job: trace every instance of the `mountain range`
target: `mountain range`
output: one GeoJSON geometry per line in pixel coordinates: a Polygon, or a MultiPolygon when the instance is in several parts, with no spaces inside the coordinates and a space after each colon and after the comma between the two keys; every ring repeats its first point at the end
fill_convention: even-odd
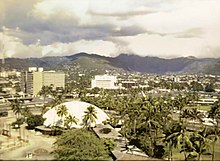
{"type": "Polygon", "coordinates": [[[35,66],[38,67],[42,67],[48,70],[66,69],[77,68],[91,70],[121,70],[134,72],[151,73],[165,74],[166,73],[199,73],[216,74],[220,74],[220,58],[198,58],[190,56],[191,57],[181,57],[177,58],[167,59],[156,57],[148,57],[150,56],[142,57],[137,55],[125,54],[121,54],[115,57],[109,57],[101,56],[97,54],[78,53],[68,56],[60,56],[36,58],[28,58],[24,59],[18,58],[9,58],[5,59],[5,69],[12,69],[25,70],[29,67],[35,66]]]}

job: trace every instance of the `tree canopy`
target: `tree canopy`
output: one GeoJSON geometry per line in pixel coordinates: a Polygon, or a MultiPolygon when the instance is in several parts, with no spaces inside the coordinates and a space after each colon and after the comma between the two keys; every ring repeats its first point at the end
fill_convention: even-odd
{"type": "Polygon", "coordinates": [[[208,83],[205,87],[205,92],[215,92],[215,88],[213,84],[211,82],[209,85],[208,83]]]}
{"type": "Polygon", "coordinates": [[[36,127],[37,126],[43,125],[45,119],[41,116],[43,115],[30,115],[27,119],[28,128],[32,129],[36,127]]]}
{"type": "Polygon", "coordinates": [[[73,129],[66,132],[59,136],[54,144],[55,144],[55,149],[54,154],[57,160],[104,160],[108,159],[108,152],[102,140],[98,139],[92,132],[88,131],[85,129],[73,129]]]}

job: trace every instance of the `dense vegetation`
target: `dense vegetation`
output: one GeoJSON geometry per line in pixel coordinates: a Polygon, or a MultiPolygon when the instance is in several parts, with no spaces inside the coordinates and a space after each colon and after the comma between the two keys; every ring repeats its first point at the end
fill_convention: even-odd
{"type": "MultiPolygon", "coordinates": [[[[130,141],[130,144],[133,144],[140,148],[147,154],[152,157],[159,158],[166,158],[173,159],[173,152],[182,154],[179,159],[183,159],[187,160],[194,159],[200,160],[204,158],[215,159],[214,152],[216,142],[219,136],[218,121],[214,124],[213,128],[204,126],[202,123],[203,114],[194,106],[194,101],[199,97],[194,93],[187,93],[183,95],[177,95],[174,100],[169,97],[153,97],[149,96],[145,97],[141,97],[138,93],[140,91],[136,90],[126,96],[116,97],[105,91],[105,94],[98,97],[83,97],[82,100],[92,103],[106,110],[113,110],[111,113],[111,118],[108,122],[114,126],[118,125],[121,120],[122,122],[122,128],[120,133],[130,141]],[[179,114],[174,113],[178,110],[179,114]],[[189,121],[193,121],[193,123],[189,123],[189,121]]],[[[219,115],[220,103],[218,102],[209,110],[209,117],[219,121],[219,115]]]]}
{"type": "Polygon", "coordinates": [[[103,141],[97,138],[94,133],[91,132],[85,129],[74,129],[66,132],[57,138],[57,140],[55,143],[55,149],[54,154],[56,158],[56,159],[61,160],[106,160],[109,158],[108,151],[105,146],[103,141]]]}
{"type": "Polygon", "coordinates": [[[31,129],[33,129],[37,126],[43,125],[43,124],[45,120],[42,116],[43,115],[31,115],[33,114],[29,115],[29,116],[26,121],[27,125],[28,123],[28,128],[31,129]]]}

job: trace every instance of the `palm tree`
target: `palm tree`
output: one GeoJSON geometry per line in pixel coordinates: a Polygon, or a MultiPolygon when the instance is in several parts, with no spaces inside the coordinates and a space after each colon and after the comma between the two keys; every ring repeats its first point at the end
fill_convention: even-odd
{"type": "Polygon", "coordinates": [[[22,112],[21,101],[20,100],[16,98],[17,99],[15,99],[12,101],[10,107],[11,105],[12,109],[16,116],[17,120],[19,119],[22,112]]]}
{"type": "Polygon", "coordinates": [[[193,93],[191,97],[192,98],[192,102],[191,102],[194,107],[195,105],[195,104],[198,100],[199,98],[198,93],[194,92],[193,93]]]}
{"type": "Polygon", "coordinates": [[[38,95],[43,96],[43,106],[41,112],[42,116],[46,111],[46,108],[45,103],[46,97],[51,94],[52,94],[52,92],[53,86],[51,85],[49,86],[43,86],[39,92],[38,95]]]}
{"type": "Polygon", "coordinates": [[[126,140],[129,135],[131,132],[131,127],[130,129],[131,125],[130,127],[131,122],[129,116],[128,115],[124,115],[123,120],[123,125],[121,129],[121,133],[125,140],[126,145],[127,147],[127,141],[126,140]]]}
{"type": "Polygon", "coordinates": [[[52,93],[52,86],[43,86],[41,90],[39,91],[38,95],[43,96],[44,102],[45,105],[45,100],[48,95],[52,93]]]}
{"type": "Polygon", "coordinates": [[[140,105],[140,101],[139,99],[135,99],[137,100],[132,103],[134,104],[130,104],[130,118],[134,118],[129,120],[132,121],[133,129],[134,136],[136,136],[136,132],[137,126],[139,120],[137,118],[138,115],[139,117],[142,111],[141,104],[140,105]]]}
{"type": "Polygon", "coordinates": [[[127,98],[126,98],[123,100],[118,101],[116,107],[117,107],[117,111],[120,116],[119,118],[123,123],[123,127],[122,132],[124,136],[124,134],[125,130],[127,134],[129,133],[131,137],[136,137],[137,122],[138,122],[137,116],[141,115],[140,114],[141,106],[141,104],[138,99],[132,96],[133,97],[127,98]]]}
{"type": "Polygon", "coordinates": [[[154,155],[154,146],[156,142],[157,134],[157,133],[161,126],[159,119],[160,119],[160,115],[157,108],[157,100],[150,97],[148,98],[143,98],[143,105],[142,103],[143,112],[142,112],[140,117],[143,118],[142,123],[143,126],[145,126],[146,133],[149,137],[150,141],[150,148],[149,155],[152,156],[154,155]]]}
{"type": "MultiPolygon", "coordinates": [[[[178,95],[175,100],[174,102],[174,106],[180,111],[180,115],[179,116],[182,114],[182,111],[186,104],[186,100],[184,96],[180,95],[178,95]]],[[[179,122],[180,120],[181,122],[181,117],[179,117],[179,122]]]]}
{"type": "Polygon", "coordinates": [[[92,123],[95,123],[97,118],[97,113],[94,106],[90,105],[90,107],[89,105],[84,113],[86,114],[83,116],[83,121],[84,127],[89,128],[87,129],[91,129],[92,123]]]}
{"type": "Polygon", "coordinates": [[[183,110],[182,115],[181,113],[180,117],[185,119],[185,122],[187,118],[188,119],[193,120],[193,130],[195,130],[195,120],[197,120],[201,123],[202,123],[202,119],[204,116],[204,114],[199,111],[198,110],[197,108],[193,108],[191,109],[187,109],[183,110]]]}
{"type": "Polygon", "coordinates": [[[215,102],[215,103],[211,108],[209,112],[208,110],[208,117],[213,119],[214,126],[214,130],[213,135],[214,133],[213,137],[214,136],[213,146],[212,150],[213,148],[212,157],[212,161],[215,159],[215,154],[214,147],[215,149],[215,144],[219,139],[219,133],[220,133],[219,129],[220,113],[220,102],[218,101],[219,102],[215,102]]]}
{"type": "Polygon", "coordinates": [[[167,125],[167,130],[166,128],[164,132],[165,136],[164,141],[165,141],[167,146],[168,146],[169,152],[169,158],[168,156],[169,160],[173,161],[171,160],[173,160],[173,149],[176,145],[176,138],[174,137],[177,137],[172,134],[178,131],[177,130],[178,124],[176,123],[172,123],[171,121],[171,125],[170,123],[168,127],[167,125]]]}
{"type": "Polygon", "coordinates": [[[185,109],[181,112],[183,113],[180,113],[180,116],[179,116],[181,120],[182,121],[186,122],[186,121],[190,116],[191,113],[190,113],[189,109],[185,109]],[[183,121],[183,119],[184,119],[184,120],[183,121]]]}
{"type": "Polygon", "coordinates": [[[52,92],[53,100],[51,102],[51,106],[53,107],[62,103],[63,103],[65,98],[64,97],[65,93],[64,92],[58,93],[55,91],[52,92]]]}
{"type": "Polygon", "coordinates": [[[26,108],[23,108],[21,112],[23,112],[21,114],[26,117],[30,116],[32,114],[29,108],[28,107],[24,107],[26,108]]]}
{"type": "Polygon", "coordinates": [[[210,111],[207,112],[209,113],[208,117],[214,119],[218,124],[220,120],[220,102],[218,101],[219,102],[215,102],[213,106],[211,107],[210,111]]]}
{"type": "Polygon", "coordinates": [[[203,120],[202,119],[204,116],[205,115],[201,112],[197,110],[199,109],[195,108],[191,108],[193,109],[190,109],[190,119],[194,120],[193,121],[193,130],[195,130],[195,120],[198,120],[201,124],[203,120]]]}
{"type": "Polygon", "coordinates": [[[180,153],[184,152],[184,155],[186,161],[189,156],[189,154],[187,157],[187,152],[192,152],[195,148],[193,146],[192,142],[190,140],[190,132],[187,131],[186,126],[186,125],[182,123],[184,122],[181,122],[177,123],[173,128],[175,129],[171,130],[174,132],[166,138],[167,141],[171,141],[172,143],[172,147],[173,145],[176,149],[177,148],[181,147],[180,153]]]}
{"type": "Polygon", "coordinates": [[[202,131],[196,132],[193,133],[190,140],[191,140],[192,144],[193,142],[193,147],[195,148],[195,152],[199,155],[198,156],[197,160],[200,161],[201,155],[207,152],[207,150],[209,143],[210,139],[209,141],[209,134],[207,132],[207,128],[203,128],[202,131]]]}
{"type": "Polygon", "coordinates": [[[211,139],[213,143],[212,146],[212,161],[215,160],[215,147],[216,143],[219,139],[220,131],[219,126],[216,126],[218,125],[214,122],[212,122],[214,125],[213,129],[210,130],[210,136],[209,134],[210,141],[211,139]]]}
{"type": "Polygon", "coordinates": [[[69,115],[65,118],[64,122],[64,126],[68,128],[69,130],[74,122],[75,125],[77,125],[78,120],[79,121],[75,116],[69,115]]]}
{"type": "Polygon", "coordinates": [[[68,112],[67,107],[64,105],[60,105],[59,107],[58,105],[57,114],[60,118],[61,116],[62,123],[64,119],[62,118],[68,114],[68,112]]]}
{"type": "Polygon", "coordinates": [[[159,114],[158,118],[159,117],[160,117],[159,120],[160,124],[162,125],[163,129],[167,127],[170,122],[171,120],[172,122],[172,108],[173,110],[172,106],[171,101],[169,98],[159,98],[157,101],[157,103],[155,105],[159,114]]]}

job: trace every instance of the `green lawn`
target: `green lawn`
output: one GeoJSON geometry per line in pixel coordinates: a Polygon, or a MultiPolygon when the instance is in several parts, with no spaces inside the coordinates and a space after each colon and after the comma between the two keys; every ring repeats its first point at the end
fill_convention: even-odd
{"type": "Polygon", "coordinates": [[[211,108],[211,106],[207,105],[205,106],[204,104],[203,106],[199,106],[197,107],[199,111],[200,110],[209,111],[211,108]]]}
{"type": "Polygon", "coordinates": [[[211,106],[209,105],[200,105],[198,106],[185,107],[188,108],[197,108],[199,110],[209,111],[211,108],[211,106]]]}

